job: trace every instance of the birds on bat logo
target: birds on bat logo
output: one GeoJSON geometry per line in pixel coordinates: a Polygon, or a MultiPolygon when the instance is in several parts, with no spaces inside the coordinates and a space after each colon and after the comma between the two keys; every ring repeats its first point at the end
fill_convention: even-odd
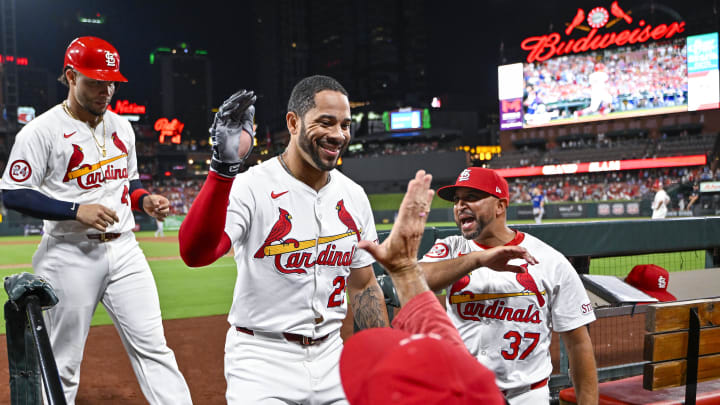
{"type": "MultiPolygon", "coordinates": [[[[515,278],[518,283],[523,287],[525,291],[535,294],[539,307],[543,307],[545,304],[545,299],[543,296],[543,292],[540,291],[532,275],[528,271],[528,262],[520,266],[525,269],[525,273],[516,273],[515,278]]],[[[466,275],[451,286],[450,295],[470,293],[463,290],[470,284],[470,275],[466,275]]],[[[511,292],[508,296],[517,295],[512,293],[511,292]]],[[[498,295],[497,293],[492,295],[498,295]]]]}
{"type": "MultiPolygon", "coordinates": [[[[282,208],[278,208],[278,216],[270,231],[262,244],[256,252],[253,257],[259,259],[265,258],[267,256],[277,255],[281,253],[269,253],[268,247],[277,245],[290,244],[291,250],[302,250],[305,242],[299,242],[295,239],[286,238],[292,229],[292,215],[286,210],[282,208]]],[[[331,236],[329,235],[321,236],[321,239],[328,237],[336,240],[350,236],[354,234],[357,238],[358,242],[361,240],[360,231],[355,221],[345,205],[344,200],[342,199],[336,203],[335,209],[339,220],[347,229],[349,233],[331,236]]],[[[277,198],[276,194],[272,191],[271,198],[277,198]]],[[[309,259],[302,261],[309,263],[309,259]]],[[[334,250],[336,245],[332,245],[334,250]]]]}
{"type": "MultiPolygon", "coordinates": [[[[471,279],[471,275],[466,275],[451,286],[449,298],[450,305],[454,305],[457,315],[464,320],[481,322],[485,320],[494,319],[502,321],[541,324],[541,313],[533,303],[526,307],[518,307],[511,305],[510,299],[514,297],[522,297],[528,295],[523,292],[494,292],[490,291],[479,293],[475,293],[468,289],[471,279]]],[[[542,301],[539,306],[544,306],[544,300],[541,296],[542,301]]]]}
{"type": "Polygon", "coordinates": [[[79,187],[86,190],[101,187],[100,183],[104,183],[108,180],[121,179],[128,178],[127,167],[116,167],[110,163],[115,161],[123,157],[127,158],[128,150],[125,144],[119,137],[115,131],[111,135],[111,139],[116,148],[122,153],[118,156],[92,164],[82,162],[85,160],[85,153],[82,147],[75,143],[71,144],[72,151],[68,160],[67,168],[63,178],[63,182],[67,182],[76,179],[79,187]]]}

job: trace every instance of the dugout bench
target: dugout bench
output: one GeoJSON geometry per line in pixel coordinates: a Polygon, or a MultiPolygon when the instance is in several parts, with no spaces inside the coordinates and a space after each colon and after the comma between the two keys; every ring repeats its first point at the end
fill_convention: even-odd
{"type": "MultiPolygon", "coordinates": [[[[648,305],[646,311],[643,355],[646,362],[643,366],[643,374],[599,384],[600,405],[636,404],[720,404],[720,298],[713,298],[687,301],[680,301],[648,305]]],[[[576,404],[574,388],[568,388],[560,391],[560,405],[576,404]]]]}

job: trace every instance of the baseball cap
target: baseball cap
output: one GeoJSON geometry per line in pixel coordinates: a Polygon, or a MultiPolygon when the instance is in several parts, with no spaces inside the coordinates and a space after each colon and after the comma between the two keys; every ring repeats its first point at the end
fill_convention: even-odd
{"type": "Polygon", "coordinates": [[[463,347],[451,344],[436,334],[411,334],[401,330],[389,328],[374,328],[359,332],[346,341],[340,360],[340,373],[343,387],[350,405],[392,404],[413,405],[437,405],[506,404],[495,382],[495,374],[482,365],[463,347]]]}
{"type": "Polygon", "coordinates": [[[676,297],[667,291],[667,287],[669,283],[669,272],[662,267],[652,264],[635,265],[625,280],[629,284],[662,302],[671,301],[675,301],[676,297]]]}
{"type": "Polygon", "coordinates": [[[71,42],[66,51],[64,61],[64,68],[69,67],[92,79],[105,81],[126,82],[128,81],[120,72],[119,68],[120,64],[120,58],[116,49],[109,43],[101,38],[86,36],[77,38],[71,42]]]}
{"type": "Polygon", "coordinates": [[[461,172],[454,185],[447,186],[439,188],[437,192],[438,196],[445,200],[452,201],[454,196],[455,190],[460,187],[466,187],[486,192],[499,198],[509,199],[509,192],[508,185],[505,179],[493,170],[479,167],[469,167],[461,172]]]}

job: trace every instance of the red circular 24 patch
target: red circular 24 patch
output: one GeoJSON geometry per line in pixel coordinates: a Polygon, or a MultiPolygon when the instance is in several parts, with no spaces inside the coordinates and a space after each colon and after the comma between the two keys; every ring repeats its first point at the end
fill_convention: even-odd
{"type": "Polygon", "coordinates": [[[17,182],[23,182],[28,179],[31,175],[32,171],[30,165],[26,161],[22,160],[17,160],[12,163],[9,172],[10,177],[17,182]]]}

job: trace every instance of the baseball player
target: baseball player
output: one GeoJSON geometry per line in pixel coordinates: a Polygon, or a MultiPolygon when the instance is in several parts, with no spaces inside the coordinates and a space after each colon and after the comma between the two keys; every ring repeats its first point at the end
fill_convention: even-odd
{"type": "Polygon", "coordinates": [[[446,309],[471,353],[483,364],[495,372],[497,384],[511,405],[549,403],[548,379],[552,370],[549,350],[552,330],[559,332],[568,350],[572,380],[577,391],[580,404],[596,403],[598,397],[596,371],[592,345],[585,325],[595,320],[592,306],[576,272],[563,255],[531,235],[513,230],[506,226],[506,213],[508,202],[508,186],[506,181],[493,170],[475,167],[462,171],[455,184],[438,189],[438,197],[454,202],[454,217],[462,234],[439,239],[421,261],[430,288],[437,291],[447,287],[446,309]],[[489,270],[490,264],[478,265],[481,252],[496,246],[521,246],[540,262],[536,264],[517,259],[509,262],[517,272],[497,272],[489,270]]]}
{"type": "Polygon", "coordinates": [[[544,212],[544,195],[537,186],[532,190],[531,199],[533,210],[533,215],[536,223],[538,224],[542,223],[542,219],[544,212]]]}
{"type": "Polygon", "coordinates": [[[666,217],[668,210],[668,206],[670,202],[670,198],[666,191],[665,191],[663,187],[663,183],[661,180],[657,180],[654,184],[654,189],[657,190],[653,200],[652,207],[652,219],[662,219],[666,217]]]}
{"type": "Polygon", "coordinates": [[[154,235],[156,238],[159,237],[164,237],[164,219],[158,218],[156,218],[156,230],[154,235]]]}
{"type": "MultiPolygon", "coordinates": [[[[417,253],[434,192],[430,188],[431,176],[420,169],[409,183],[390,235],[379,245],[369,241],[361,241],[359,247],[369,251],[391,276],[402,308],[393,319],[392,328],[375,328],[357,333],[345,342],[340,362],[341,379],[351,405],[372,405],[385,403],[435,405],[506,404],[495,382],[494,374],[478,362],[467,350],[459,334],[435,296],[429,289],[417,260],[417,253]]],[[[534,263],[534,259],[522,247],[513,246],[492,249],[482,253],[491,262],[496,254],[507,258],[524,258],[534,263]]]]}
{"type": "Polygon", "coordinates": [[[226,397],[229,404],[252,403],[342,404],[347,403],[339,379],[338,363],[342,345],[339,330],[346,313],[346,293],[359,328],[387,326],[388,320],[382,293],[374,277],[371,255],[357,247],[360,240],[377,240],[370,204],[362,188],[335,169],[340,155],[349,146],[351,118],[347,92],[337,81],[325,76],[313,76],[301,80],[291,92],[286,120],[291,137],[287,149],[277,157],[264,162],[235,177],[251,150],[255,95],[243,90],[230,97],[220,108],[210,131],[213,138],[212,170],[179,231],[181,257],[190,266],[203,266],[211,263],[233,248],[238,271],[225,346],[226,397]]]}
{"type": "Polygon", "coordinates": [[[164,196],[150,194],[142,188],[137,169],[134,133],[128,121],[106,110],[115,90],[115,83],[128,81],[119,71],[120,58],[116,49],[106,41],[95,37],[79,37],[66,50],[63,73],[59,80],[70,88],[67,99],[32,121],[18,133],[1,184],[5,206],[25,214],[44,219],[44,234],[33,260],[34,272],[48,280],[57,292],[59,304],[47,311],[46,318],[51,342],[67,402],[73,405],[77,392],[83,351],[93,314],[98,302],[102,302],[115,324],[147,401],[152,404],[192,404],[188,387],[165,340],[157,291],[150,268],[132,232],[135,223],[131,210],[141,210],[155,218],[164,218],[169,212],[168,200],[164,196]]]}
{"type": "Polygon", "coordinates": [[[588,79],[591,89],[591,103],[587,108],[577,111],[582,116],[598,112],[605,114],[609,113],[612,107],[613,98],[609,90],[609,81],[610,77],[606,71],[605,65],[601,63],[594,64],[593,72],[588,75],[588,79]]]}

